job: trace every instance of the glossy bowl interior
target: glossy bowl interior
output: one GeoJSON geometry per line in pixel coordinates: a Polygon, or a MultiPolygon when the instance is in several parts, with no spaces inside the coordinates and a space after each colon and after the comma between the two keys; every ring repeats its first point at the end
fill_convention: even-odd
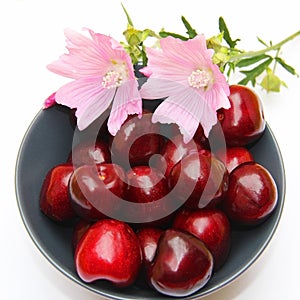
{"type": "MultiPolygon", "coordinates": [[[[83,282],[78,276],[74,267],[72,246],[71,242],[72,236],[72,225],[63,226],[52,221],[42,214],[39,208],[39,194],[45,175],[54,165],[65,162],[72,146],[73,132],[69,116],[69,110],[60,106],[55,106],[47,110],[41,110],[31,124],[22,142],[16,164],[16,192],[20,213],[27,230],[34,243],[48,260],[52,264],[69,278],[88,289],[105,297],[113,299],[164,299],[168,298],[152,290],[134,286],[123,289],[116,288],[108,282],[100,281],[88,284],[83,282]]],[[[261,139],[250,148],[255,160],[267,168],[273,176],[277,184],[279,195],[278,204],[274,213],[262,225],[250,230],[233,230],[232,235],[232,248],[228,259],[224,266],[214,274],[206,286],[196,293],[181,299],[196,299],[209,294],[223,287],[235,279],[241,274],[259,257],[270,241],[277,227],[283,209],[285,192],[285,177],[283,163],[279,148],[269,126],[267,126],[264,134],[261,139]]]]}

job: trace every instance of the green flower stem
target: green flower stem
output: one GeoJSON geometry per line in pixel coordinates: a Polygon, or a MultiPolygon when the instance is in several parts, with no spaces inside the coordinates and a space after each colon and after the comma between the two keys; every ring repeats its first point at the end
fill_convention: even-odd
{"type": "Polygon", "coordinates": [[[277,50],[281,48],[284,44],[292,40],[298,36],[299,34],[300,36],[300,31],[297,31],[297,32],[291,35],[285,39],[280,42],[276,44],[261,50],[255,51],[243,52],[243,53],[232,56],[228,61],[229,62],[237,62],[244,58],[248,58],[264,54],[268,52],[273,50],[277,50]]]}

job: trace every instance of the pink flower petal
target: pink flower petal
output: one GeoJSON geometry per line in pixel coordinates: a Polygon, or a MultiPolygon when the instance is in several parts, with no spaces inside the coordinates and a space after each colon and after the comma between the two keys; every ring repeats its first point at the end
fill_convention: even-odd
{"type": "Polygon", "coordinates": [[[85,79],[79,79],[69,83],[65,85],[58,90],[56,94],[56,102],[60,104],[65,105],[71,108],[77,108],[76,113],[78,120],[78,128],[81,130],[85,129],[88,126],[107,109],[114,97],[115,89],[104,89],[99,82],[101,82],[99,78],[89,78],[85,79]]]}
{"type": "Polygon", "coordinates": [[[181,92],[172,95],[165,100],[158,106],[153,115],[153,122],[170,123],[176,123],[184,137],[184,142],[187,143],[192,139],[200,122],[203,127],[205,135],[208,136],[209,132],[214,124],[217,122],[217,117],[215,112],[208,106],[206,101],[197,93],[192,89],[186,88],[181,90],[181,92]]]}
{"type": "Polygon", "coordinates": [[[154,78],[150,77],[142,86],[140,90],[140,93],[143,99],[151,100],[164,98],[174,94],[179,94],[182,89],[186,89],[187,87],[175,81],[166,80],[162,79],[154,78]]]}
{"type": "Polygon", "coordinates": [[[176,81],[181,83],[187,85],[187,79],[191,72],[191,70],[181,65],[179,65],[175,62],[167,57],[164,52],[158,49],[153,49],[149,48],[147,50],[148,62],[148,66],[141,69],[140,72],[146,76],[152,76],[156,78],[159,78],[172,81],[176,81]]]}
{"type": "Polygon", "coordinates": [[[44,107],[42,108],[46,109],[55,105],[56,103],[55,97],[56,93],[56,92],[52,93],[44,102],[44,107]]]}
{"type": "Polygon", "coordinates": [[[85,36],[72,30],[68,29],[65,32],[67,43],[67,48],[70,53],[62,55],[58,61],[55,61],[47,66],[50,71],[69,78],[78,79],[90,76],[102,76],[107,72],[113,61],[118,62],[126,62],[126,66],[130,70],[129,74],[129,79],[133,79],[133,67],[129,56],[121,46],[119,43],[110,37],[102,34],[95,33],[91,30],[87,30],[91,34],[91,39],[85,36]],[[119,44],[119,47],[115,46],[119,44]]]}
{"type": "Polygon", "coordinates": [[[142,115],[142,100],[138,90],[138,85],[136,80],[130,80],[125,83],[117,89],[113,104],[108,122],[108,129],[111,134],[115,135],[122,125],[127,118],[129,114],[135,114],[142,115]]]}
{"type": "Polygon", "coordinates": [[[164,52],[165,56],[172,60],[177,65],[181,65],[188,69],[193,70],[197,69],[199,66],[203,66],[207,60],[211,60],[212,55],[214,51],[206,49],[206,40],[204,35],[199,35],[192,39],[184,41],[170,37],[161,40],[160,44],[163,52],[164,52]]]}

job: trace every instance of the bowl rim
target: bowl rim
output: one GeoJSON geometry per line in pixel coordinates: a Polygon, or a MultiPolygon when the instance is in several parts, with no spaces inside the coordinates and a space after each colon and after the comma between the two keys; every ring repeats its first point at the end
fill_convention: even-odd
{"type": "MultiPolygon", "coordinates": [[[[55,258],[48,254],[47,252],[39,242],[39,240],[29,223],[22,207],[20,193],[18,188],[19,184],[18,175],[22,151],[25,146],[25,143],[28,136],[35,123],[45,109],[40,109],[30,123],[24,134],[19,147],[15,164],[14,179],[15,194],[18,208],[21,218],[26,230],[36,247],[47,261],[54,267],[72,281],[78,284],[82,287],[94,293],[102,296],[108,299],[121,300],[129,300],[140,299],[136,297],[125,297],[110,294],[104,291],[98,289],[82,281],[78,278],[76,278],[56,262],[55,258]]],[[[219,291],[224,287],[228,286],[236,280],[252,266],[264,252],[271,241],[279,225],[284,207],[285,203],[286,189],[286,175],[283,157],[276,138],[267,121],[266,126],[274,142],[275,147],[279,157],[279,166],[282,171],[282,183],[281,200],[276,210],[278,210],[276,219],[275,219],[274,224],[262,246],[260,248],[250,260],[237,272],[233,274],[218,284],[205,291],[200,296],[196,292],[190,295],[179,299],[199,299],[207,296],[219,291]]],[[[169,298],[161,294],[161,297],[147,298],[148,300],[153,299],[165,299],[169,298]]],[[[175,299],[177,297],[169,297],[175,299]]]]}

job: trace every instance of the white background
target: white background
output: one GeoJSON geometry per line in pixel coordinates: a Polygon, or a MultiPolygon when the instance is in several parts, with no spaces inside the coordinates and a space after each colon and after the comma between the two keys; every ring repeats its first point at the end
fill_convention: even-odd
{"type": "MultiPolygon", "coordinates": [[[[75,299],[96,300],[100,297],[77,286],[58,271],[41,255],[29,237],[21,220],[16,201],[14,189],[14,171],[17,154],[22,138],[31,121],[42,106],[43,100],[67,80],[51,73],[44,67],[65,52],[63,30],[66,26],[78,30],[86,26],[97,32],[111,35],[118,40],[122,39],[122,33],[126,26],[126,21],[119,0],[101,1],[86,0],[82,1],[32,1],[0,0],[0,95],[1,99],[0,116],[1,143],[0,168],[1,218],[0,270],[1,276],[0,299],[75,299]]],[[[299,228],[300,201],[299,196],[299,146],[300,79],[292,76],[278,68],[278,72],[288,85],[288,89],[283,88],[280,94],[265,94],[258,85],[255,90],[261,95],[264,106],[266,118],[276,137],[282,152],[285,164],[287,181],[286,201],[281,221],[275,235],[267,249],[256,263],[249,270],[233,283],[204,300],[231,299],[247,300],[258,299],[271,300],[294,299],[299,293],[299,244],[300,239],[299,228]]],[[[184,29],[180,21],[181,14],[185,16],[197,30],[208,37],[218,32],[218,17],[222,15],[227,22],[233,38],[241,37],[240,48],[258,50],[260,46],[256,39],[257,35],[267,41],[277,42],[300,29],[299,11],[295,0],[279,1],[196,1],[187,0],[181,1],[138,1],[122,0],[137,27],[158,30],[162,28],[184,34],[184,29]]],[[[283,47],[283,57],[300,72],[300,37],[283,47]]]]}

